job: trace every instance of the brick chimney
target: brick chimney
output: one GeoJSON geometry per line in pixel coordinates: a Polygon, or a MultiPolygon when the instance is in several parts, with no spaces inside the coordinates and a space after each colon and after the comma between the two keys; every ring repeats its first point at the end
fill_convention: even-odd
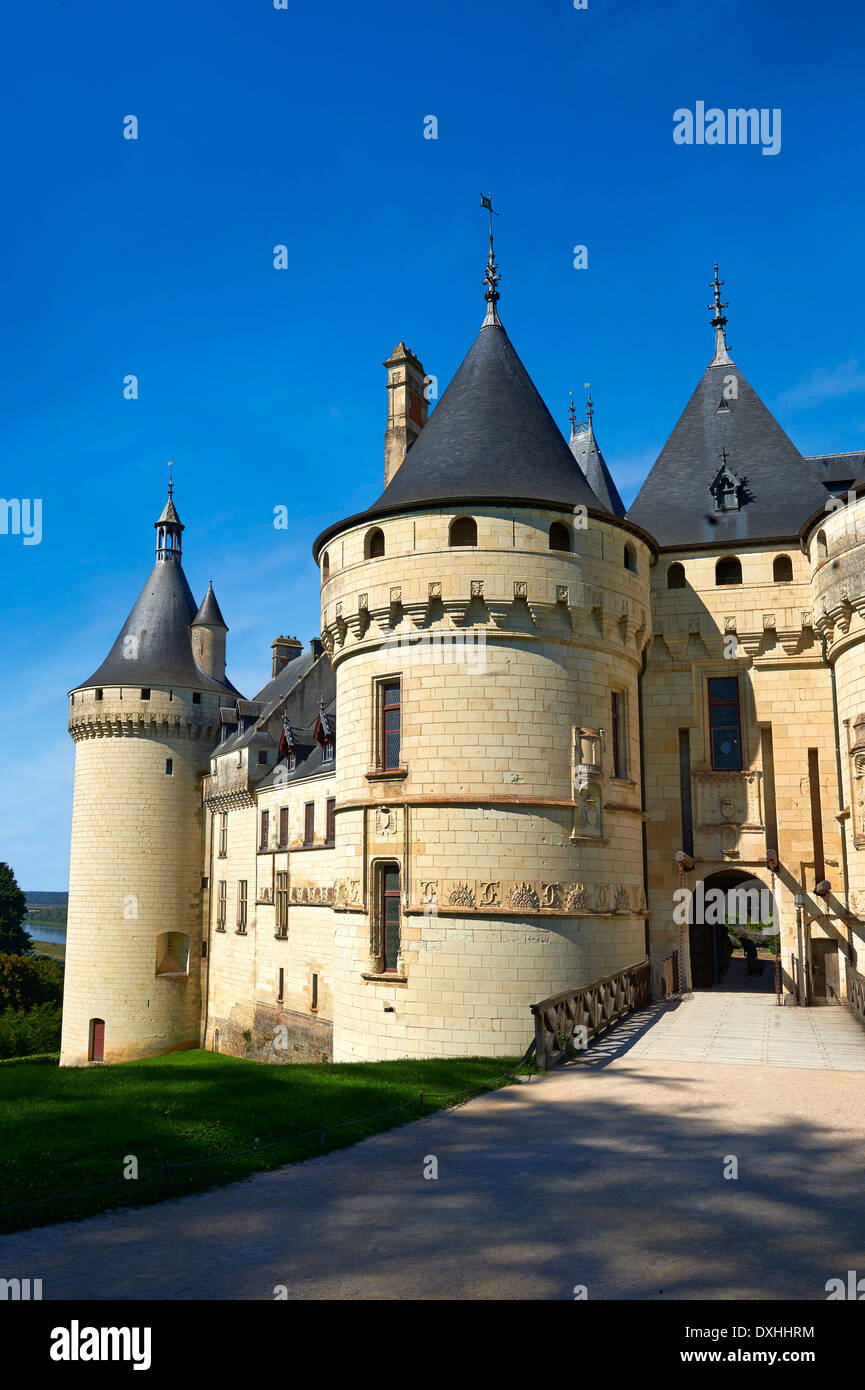
{"type": "Polygon", "coordinates": [[[385,486],[389,483],[403,462],[408,449],[415,441],[428,419],[428,402],[425,395],[425,375],[423,366],[416,356],[401,341],[383,364],[388,370],[388,415],[385,439],[385,486]]]}
{"type": "Polygon", "coordinates": [[[276,676],[288,663],[300,655],[304,645],[295,637],[280,636],[272,644],[273,661],[272,666],[272,677],[276,676]]]}

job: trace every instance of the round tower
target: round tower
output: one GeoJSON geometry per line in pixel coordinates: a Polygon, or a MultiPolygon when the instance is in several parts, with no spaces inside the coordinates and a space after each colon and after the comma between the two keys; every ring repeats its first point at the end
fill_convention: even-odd
{"type": "Polygon", "coordinates": [[[814,627],[823,643],[825,657],[831,669],[837,746],[844,805],[839,812],[844,848],[841,874],[824,871],[829,888],[808,903],[808,912],[823,911],[806,922],[806,945],[813,970],[821,970],[836,993],[846,997],[848,965],[862,976],[865,938],[861,922],[865,915],[865,473],[855,480],[846,494],[828,499],[824,509],[810,518],[802,530],[803,549],[810,559],[814,627]],[[849,901],[844,902],[845,879],[849,901]]]}
{"type": "Polygon", "coordinates": [[[337,688],[336,834],[334,1059],[351,1060],[430,1055],[511,1055],[524,1049],[532,1033],[531,1003],[604,977],[646,958],[637,681],[649,632],[650,539],[599,501],[532,383],[497,316],[497,271],[490,252],[487,317],[468,355],[423,430],[371,509],[328,529],[314,545],[322,579],[322,634],[334,668],[337,688]]]}
{"type": "Polygon", "coordinates": [[[211,589],[200,611],[182,569],[182,525],[169,487],[169,499],[158,521],[155,565],[106,660],[92,676],[69,693],[69,729],[76,747],[61,1065],[124,1061],[198,1045],[201,990],[202,809],[201,780],[217,737],[220,695],[237,694],[224,677],[224,625],[211,589]],[[193,654],[194,622],[205,635],[209,671],[198,665],[193,654]]]}

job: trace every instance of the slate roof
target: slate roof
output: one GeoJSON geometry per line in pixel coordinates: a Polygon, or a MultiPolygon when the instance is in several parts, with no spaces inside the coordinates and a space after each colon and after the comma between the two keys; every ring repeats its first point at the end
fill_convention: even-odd
{"type": "MultiPolygon", "coordinates": [[[[579,503],[598,512],[606,510],[589,485],[501,324],[485,324],[393,479],[371,507],[351,520],[357,521],[420,506],[485,501],[539,502],[569,509],[579,503]]],[[[319,535],[313,547],[316,558],[327,537],[345,523],[338,523],[319,535]]]]}
{"type": "Polygon", "coordinates": [[[215,597],[211,580],[206,594],[193,620],[194,625],[212,626],[221,627],[229,631],[215,597]]]}
{"type": "Polygon", "coordinates": [[[238,693],[229,680],[218,681],[205,674],[197,665],[192,654],[190,626],[196,614],[197,606],[179,560],[157,560],[106,659],[89,679],[74,688],[110,686],[164,686],[238,693]]]}
{"type": "Polygon", "coordinates": [[[627,519],[649,531],[661,546],[675,548],[699,544],[739,544],[797,535],[803,519],[825,504],[826,489],[735,364],[729,361],[708,367],[627,514],[627,519]],[[740,510],[716,511],[709,489],[722,464],[722,449],[726,449],[728,466],[744,485],[740,510]],[[725,398],[725,378],[736,377],[736,398],[725,398]]]}
{"type": "Polygon", "coordinates": [[[593,425],[589,423],[585,428],[572,434],[570,445],[570,451],[579,464],[597,498],[605,509],[617,516],[625,517],[626,509],[594,435],[593,425]]]}

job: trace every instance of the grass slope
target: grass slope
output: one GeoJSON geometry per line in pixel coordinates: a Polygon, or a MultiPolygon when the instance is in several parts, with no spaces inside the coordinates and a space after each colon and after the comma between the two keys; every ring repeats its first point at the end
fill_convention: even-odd
{"type": "Polygon", "coordinates": [[[419,1117],[419,1092],[424,1091],[423,1114],[459,1101],[470,1090],[500,1085],[517,1059],[435,1059],[346,1064],[269,1065],[203,1051],[183,1051],[152,1060],[105,1067],[73,1068],[22,1065],[0,1069],[0,1124],[4,1138],[0,1160],[0,1232],[82,1217],[119,1206],[135,1206],[183,1195],[334,1150],[419,1117]],[[139,1179],[122,1181],[128,1155],[138,1158],[139,1179]],[[202,1159],[215,1160],[163,1172],[163,1166],[202,1159]],[[82,1189],[119,1180],[118,1185],[82,1194],[82,1189]],[[240,1150],[254,1151],[228,1159],[213,1156],[240,1150]],[[51,1200],[9,1209],[45,1196],[51,1200]],[[343,1125],[325,1132],[322,1144],[320,1126],[343,1125]],[[309,1138],[290,1139],[309,1130],[317,1131],[309,1138]]]}

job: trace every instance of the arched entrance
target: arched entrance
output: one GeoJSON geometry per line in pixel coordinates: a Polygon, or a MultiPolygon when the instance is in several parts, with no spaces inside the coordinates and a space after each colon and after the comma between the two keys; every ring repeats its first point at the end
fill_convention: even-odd
{"type": "Polygon", "coordinates": [[[774,906],[770,888],[760,880],[741,871],[721,870],[698,882],[691,900],[689,915],[689,946],[692,989],[706,989],[731,980],[730,971],[735,952],[739,953],[736,963],[736,984],[740,983],[739,976],[760,979],[764,988],[772,988],[771,970],[766,969],[766,948],[773,948],[774,906]]]}

